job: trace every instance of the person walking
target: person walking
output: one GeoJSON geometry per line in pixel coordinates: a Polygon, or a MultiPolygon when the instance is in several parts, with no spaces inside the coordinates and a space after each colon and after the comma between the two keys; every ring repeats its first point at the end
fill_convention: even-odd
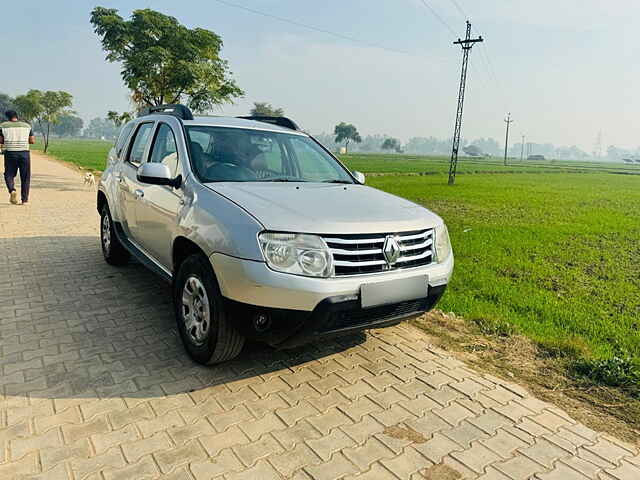
{"type": "Polygon", "coordinates": [[[4,177],[6,185],[10,195],[10,203],[14,204],[18,204],[18,196],[15,187],[15,178],[19,170],[21,185],[21,200],[23,205],[28,204],[29,198],[30,178],[31,174],[30,170],[30,156],[29,145],[35,143],[35,137],[29,123],[19,121],[17,113],[13,110],[9,110],[4,113],[8,121],[0,123],[0,144],[3,144],[4,156],[4,177]]]}

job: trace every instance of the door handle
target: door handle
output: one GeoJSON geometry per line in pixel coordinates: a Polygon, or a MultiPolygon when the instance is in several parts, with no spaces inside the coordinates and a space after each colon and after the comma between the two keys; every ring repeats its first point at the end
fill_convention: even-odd
{"type": "Polygon", "coordinates": [[[140,198],[144,197],[144,191],[140,189],[136,189],[134,192],[136,199],[140,199],[140,198]]]}

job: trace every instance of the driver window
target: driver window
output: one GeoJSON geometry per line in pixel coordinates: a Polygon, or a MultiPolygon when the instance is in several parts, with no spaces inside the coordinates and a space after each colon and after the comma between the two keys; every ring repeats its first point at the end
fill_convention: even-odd
{"type": "Polygon", "coordinates": [[[176,175],[178,161],[176,141],[172,130],[169,125],[162,123],[158,129],[153,144],[150,162],[155,163],[163,163],[168,167],[172,175],[176,175]]]}

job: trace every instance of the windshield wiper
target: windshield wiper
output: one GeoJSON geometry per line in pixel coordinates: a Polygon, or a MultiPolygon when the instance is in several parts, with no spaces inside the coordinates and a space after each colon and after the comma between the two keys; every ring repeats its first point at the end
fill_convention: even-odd
{"type": "Polygon", "coordinates": [[[321,183],[328,183],[345,184],[353,184],[353,182],[346,180],[326,180],[321,183]]]}
{"type": "Polygon", "coordinates": [[[257,181],[270,182],[306,182],[306,180],[296,179],[292,179],[284,177],[280,177],[282,178],[267,178],[259,180],[257,181]]]}

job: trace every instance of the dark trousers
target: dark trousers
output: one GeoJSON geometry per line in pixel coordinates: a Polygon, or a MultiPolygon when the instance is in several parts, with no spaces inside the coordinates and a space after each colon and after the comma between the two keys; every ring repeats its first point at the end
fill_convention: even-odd
{"type": "Polygon", "coordinates": [[[4,178],[9,192],[15,191],[15,178],[18,172],[20,173],[21,189],[21,198],[22,202],[27,202],[29,197],[30,181],[31,174],[30,167],[30,151],[20,151],[16,152],[4,151],[4,178]]]}

